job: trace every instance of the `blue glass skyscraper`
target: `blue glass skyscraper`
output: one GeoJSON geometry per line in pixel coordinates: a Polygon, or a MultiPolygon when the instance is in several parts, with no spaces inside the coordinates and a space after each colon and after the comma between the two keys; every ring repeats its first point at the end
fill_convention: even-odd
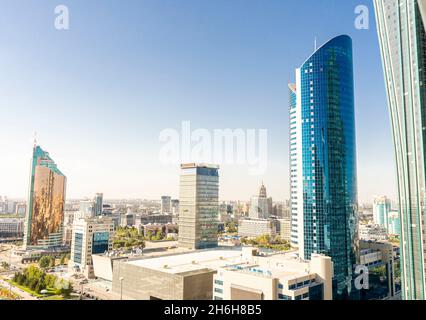
{"type": "Polygon", "coordinates": [[[296,72],[296,84],[291,86],[290,112],[292,112],[295,133],[290,134],[292,149],[290,165],[293,165],[291,173],[297,179],[292,179],[292,228],[298,232],[292,239],[297,240],[300,256],[305,259],[310,259],[312,254],[318,253],[330,256],[334,264],[335,295],[346,296],[350,293],[358,247],[357,240],[357,185],[356,152],[352,47],[352,41],[349,36],[343,35],[332,39],[314,52],[296,72]],[[294,108],[294,94],[296,99],[296,107],[294,108]]]}

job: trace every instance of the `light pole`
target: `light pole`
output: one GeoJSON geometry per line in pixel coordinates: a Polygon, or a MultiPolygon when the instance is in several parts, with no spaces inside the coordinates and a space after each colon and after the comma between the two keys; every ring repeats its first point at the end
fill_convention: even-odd
{"type": "Polygon", "coordinates": [[[120,282],[120,300],[122,300],[122,295],[123,283],[124,277],[121,277],[119,278],[120,282]]]}
{"type": "MultiPolygon", "coordinates": [[[[8,271],[12,270],[11,269],[11,259],[12,249],[10,249],[9,254],[9,262],[8,271]]],[[[9,291],[12,297],[13,297],[12,290],[12,285],[11,280],[10,278],[9,285],[9,291]]]]}

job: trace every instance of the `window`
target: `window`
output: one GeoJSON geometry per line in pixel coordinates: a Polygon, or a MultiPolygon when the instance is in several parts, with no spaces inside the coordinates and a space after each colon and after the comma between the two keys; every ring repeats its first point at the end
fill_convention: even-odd
{"type": "Polygon", "coordinates": [[[215,280],[215,284],[223,286],[223,281],[219,280],[215,280]]]}
{"type": "Polygon", "coordinates": [[[74,262],[79,263],[81,263],[82,252],[83,246],[83,235],[80,233],[75,233],[74,242],[74,262]]]}

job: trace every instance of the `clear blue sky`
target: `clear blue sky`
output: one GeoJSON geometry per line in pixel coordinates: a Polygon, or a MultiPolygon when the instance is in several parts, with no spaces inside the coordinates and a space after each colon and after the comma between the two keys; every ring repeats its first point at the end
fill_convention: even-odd
{"type": "Polygon", "coordinates": [[[0,14],[0,145],[0,194],[15,197],[26,197],[33,131],[37,131],[40,145],[48,150],[68,179],[68,197],[92,196],[94,192],[104,192],[107,198],[128,197],[158,198],[163,194],[178,195],[179,168],[161,165],[158,160],[161,145],[157,138],[163,128],[180,128],[181,121],[190,120],[193,128],[266,128],[269,132],[268,170],[264,176],[248,176],[246,167],[224,166],[221,170],[221,199],[250,199],[263,179],[271,197],[279,201],[289,197],[288,162],[288,83],[294,81],[294,70],[313,52],[315,35],[319,45],[336,35],[349,33],[354,43],[359,191],[360,201],[370,201],[375,194],[386,194],[395,198],[393,151],[379,49],[371,0],[298,0],[93,0],[89,1],[45,0],[11,0],[2,2],[0,14]],[[60,4],[68,5],[70,12],[70,31],[59,31],[54,28],[54,7],[60,4]],[[370,30],[356,30],[354,9],[359,3],[370,6],[370,30]]]}

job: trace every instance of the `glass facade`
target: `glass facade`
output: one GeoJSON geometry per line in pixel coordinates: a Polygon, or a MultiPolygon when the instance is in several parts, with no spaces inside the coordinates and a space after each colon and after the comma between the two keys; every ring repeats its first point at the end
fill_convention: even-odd
{"type": "Polygon", "coordinates": [[[109,232],[95,232],[97,233],[93,233],[92,250],[92,254],[101,254],[107,252],[109,248],[109,232]]]}
{"type": "Polygon", "coordinates": [[[390,200],[383,196],[379,197],[377,197],[374,201],[373,213],[373,217],[375,224],[377,224],[383,226],[387,229],[388,229],[388,219],[389,213],[391,209],[391,205],[390,200]]]}
{"type": "Polygon", "coordinates": [[[83,234],[81,233],[75,233],[74,239],[74,252],[73,261],[80,264],[82,261],[83,241],[83,234]]]}
{"type": "Polygon", "coordinates": [[[426,41],[424,21],[424,3],[414,0],[374,0],[378,33],[381,49],[385,80],[387,91],[396,161],[401,233],[401,255],[402,291],[403,299],[414,300],[425,300],[425,259],[426,255],[424,237],[425,202],[426,150],[425,146],[426,136],[426,94],[425,90],[426,70],[426,41]]]}
{"type": "Polygon", "coordinates": [[[180,180],[180,203],[179,226],[179,246],[195,249],[200,249],[216,247],[217,243],[219,204],[219,181],[218,168],[201,165],[182,165],[182,172],[180,180]]]}
{"type": "Polygon", "coordinates": [[[66,178],[59,170],[54,162],[47,153],[38,146],[34,146],[31,166],[30,185],[28,205],[28,210],[26,215],[24,243],[25,247],[40,247],[44,248],[58,246],[62,244],[62,232],[64,213],[66,178]]]}
{"type": "Polygon", "coordinates": [[[103,195],[102,193],[98,193],[95,195],[94,202],[94,212],[95,216],[101,216],[103,212],[103,195]]]}
{"type": "Polygon", "coordinates": [[[324,254],[332,258],[334,265],[335,294],[346,297],[351,291],[353,270],[356,260],[358,247],[357,224],[357,183],[353,77],[352,42],[350,37],[344,35],[333,38],[312,54],[309,58],[296,72],[296,120],[300,125],[296,128],[297,178],[295,193],[297,223],[293,223],[298,231],[298,238],[300,255],[306,259],[310,259],[312,254],[317,253],[324,254]]]}

